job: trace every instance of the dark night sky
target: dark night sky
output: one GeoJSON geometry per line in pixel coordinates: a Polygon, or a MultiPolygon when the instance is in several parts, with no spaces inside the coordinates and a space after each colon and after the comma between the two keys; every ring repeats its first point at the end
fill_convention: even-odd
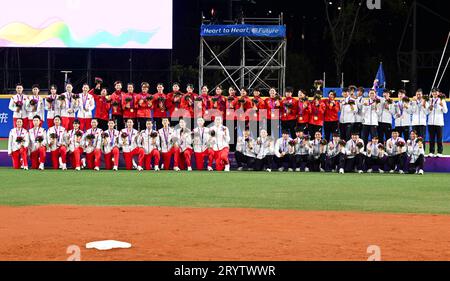
{"type": "MultiPolygon", "coordinates": [[[[208,18],[211,8],[215,8],[219,17],[226,18],[229,14],[229,0],[174,0],[174,51],[148,50],[106,50],[98,49],[90,51],[92,59],[92,77],[101,76],[110,84],[116,79],[138,83],[144,80],[154,83],[161,81],[170,82],[169,61],[198,69],[199,41],[199,30],[202,10],[208,18]],[[130,72],[130,56],[132,63],[130,72]]],[[[326,72],[330,79],[335,77],[332,48],[327,31],[327,25],[324,15],[324,3],[320,0],[309,1],[253,0],[256,4],[252,4],[247,0],[243,7],[246,17],[266,17],[271,10],[273,16],[283,12],[288,32],[288,66],[287,83],[295,87],[309,88],[313,80],[322,78],[322,73],[326,72]],[[295,56],[303,58],[304,64],[301,73],[290,71],[296,64],[295,56]]],[[[397,64],[397,51],[405,23],[408,7],[413,0],[405,0],[405,9],[395,13],[385,8],[378,11],[364,11],[370,26],[367,32],[359,32],[360,39],[352,45],[344,63],[345,85],[353,84],[370,86],[375,76],[379,61],[383,61],[389,87],[396,88],[401,86],[400,80],[408,77],[404,73],[400,73],[397,64]]],[[[60,70],[67,69],[75,70],[71,81],[79,85],[86,80],[86,62],[90,50],[84,49],[32,49],[2,48],[0,52],[0,73],[4,73],[0,79],[0,89],[5,89],[4,61],[7,56],[9,68],[7,84],[10,87],[19,80],[26,84],[39,83],[45,87],[49,81],[63,84],[60,70]],[[47,71],[49,57],[52,70],[47,71]]],[[[418,51],[435,51],[442,52],[446,37],[450,29],[450,24],[436,17],[420,8],[418,12],[418,51]]],[[[418,86],[428,89],[431,85],[437,68],[419,70],[418,86]]],[[[429,8],[445,15],[449,5],[448,0],[418,0],[429,8]]],[[[408,28],[405,44],[401,49],[408,52],[411,48],[411,28],[408,28]]],[[[447,73],[444,85],[441,88],[448,93],[450,77],[447,73]]],[[[198,82],[195,78],[180,83],[198,82]]]]}

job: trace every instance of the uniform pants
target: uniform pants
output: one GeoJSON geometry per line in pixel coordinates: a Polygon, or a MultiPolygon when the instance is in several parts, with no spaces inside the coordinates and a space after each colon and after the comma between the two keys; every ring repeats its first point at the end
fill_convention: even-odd
{"type": "Polygon", "coordinates": [[[51,152],[51,156],[53,169],[58,169],[59,167],[59,157],[61,157],[63,165],[64,164],[66,163],[66,158],[67,148],[64,146],[62,146],[51,152]]]}
{"type": "Polygon", "coordinates": [[[262,159],[255,159],[255,170],[257,171],[261,171],[265,168],[268,169],[272,169],[273,163],[273,156],[271,155],[267,155],[262,159]]]}
{"type": "Polygon", "coordinates": [[[41,145],[38,149],[32,152],[31,152],[30,156],[31,160],[31,168],[34,169],[38,169],[39,165],[41,164],[45,164],[46,158],[46,147],[42,146],[41,145]]]}
{"type": "Polygon", "coordinates": [[[180,164],[179,162],[180,167],[178,167],[182,170],[186,169],[188,167],[192,167],[192,157],[193,151],[191,148],[187,148],[185,151],[181,152],[180,153],[180,164]]]}
{"type": "Polygon", "coordinates": [[[412,163],[409,163],[409,172],[410,174],[414,174],[415,172],[419,170],[423,170],[424,166],[424,155],[420,155],[416,161],[412,163]]]}
{"type": "Polygon", "coordinates": [[[93,169],[96,167],[100,167],[101,163],[101,154],[102,154],[100,149],[95,149],[93,152],[89,153],[86,154],[86,158],[87,166],[88,169],[93,169]]]}
{"type": "Polygon", "coordinates": [[[113,166],[119,167],[119,162],[120,152],[118,147],[113,147],[111,152],[107,154],[104,154],[105,168],[107,170],[112,170],[113,166]],[[113,159],[114,157],[114,161],[112,161],[113,159]]]}
{"type": "Polygon", "coordinates": [[[79,118],[80,124],[80,130],[84,132],[85,132],[91,128],[91,122],[92,118],[79,118]]]}
{"type": "Polygon", "coordinates": [[[255,159],[254,157],[249,157],[238,151],[235,152],[235,157],[238,167],[238,168],[242,168],[244,164],[248,167],[246,168],[253,168],[255,159]]]}
{"type": "MultiPolygon", "coordinates": [[[[67,131],[73,130],[73,123],[75,119],[74,117],[61,117],[62,125],[66,130],[67,131]]],[[[81,127],[81,123],[80,126],[80,128],[82,131],[81,127]]],[[[53,124],[53,119],[52,122],[53,124]]],[[[90,126],[90,121],[89,124],[90,126]]]]}
{"type": "Polygon", "coordinates": [[[203,170],[205,161],[204,162],[205,157],[208,157],[207,164],[208,168],[210,166],[212,166],[213,161],[214,153],[212,149],[208,149],[203,152],[196,152],[194,153],[196,161],[196,169],[199,170],[203,170]]]}
{"type": "Polygon", "coordinates": [[[168,152],[162,153],[162,157],[165,171],[170,169],[170,162],[173,155],[173,167],[179,167],[180,151],[179,147],[172,147],[168,152]]]}
{"type": "Polygon", "coordinates": [[[401,153],[401,154],[388,157],[388,165],[390,170],[395,170],[396,166],[398,170],[405,170],[406,153],[401,153]]]}
{"type": "Polygon", "coordinates": [[[145,155],[144,159],[145,167],[146,170],[151,170],[153,166],[152,165],[152,159],[153,161],[155,166],[159,166],[160,158],[160,154],[158,150],[157,149],[153,149],[150,153],[145,155]]]}
{"type": "Polygon", "coordinates": [[[27,150],[27,148],[23,147],[20,148],[20,149],[11,153],[12,161],[14,170],[15,169],[20,169],[21,167],[21,162],[20,160],[22,159],[24,168],[25,167],[28,167],[27,150]]]}
{"type": "Polygon", "coordinates": [[[142,167],[145,155],[144,149],[142,148],[136,148],[130,152],[124,152],[123,154],[125,162],[126,170],[131,170],[133,166],[132,161],[134,156],[138,156],[138,166],[142,167]]]}
{"type": "Polygon", "coordinates": [[[443,153],[443,127],[441,126],[436,126],[430,125],[428,126],[430,141],[429,139],[430,146],[429,151],[434,154],[435,152],[435,148],[437,142],[438,153],[441,154],[443,153]]]}
{"type": "Polygon", "coordinates": [[[225,167],[225,165],[229,165],[229,161],[228,156],[229,152],[229,148],[225,148],[223,149],[218,151],[214,151],[214,158],[216,165],[216,170],[219,171],[223,171],[225,167]]]}
{"type": "Polygon", "coordinates": [[[77,147],[72,153],[72,166],[75,170],[75,168],[80,168],[81,166],[81,156],[83,153],[83,149],[81,147],[77,147]]]}

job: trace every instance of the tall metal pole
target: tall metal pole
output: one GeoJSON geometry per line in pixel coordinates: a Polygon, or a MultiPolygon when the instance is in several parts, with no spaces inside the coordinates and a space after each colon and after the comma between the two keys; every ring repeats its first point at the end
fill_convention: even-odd
{"type": "Polygon", "coordinates": [[[48,89],[51,84],[51,53],[50,49],[48,49],[47,56],[47,60],[48,66],[47,73],[48,79],[47,83],[48,83],[47,85],[48,89]]]}
{"type": "Polygon", "coordinates": [[[92,55],[92,51],[93,50],[89,49],[87,55],[87,74],[86,72],[87,81],[85,82],[89,83],[91,80],[92,64],[92,58],[91,60],[92,55]]]}
{"type": "Polygon", "coordinates": [[[411,60],[411,79],[410,92],[413,93],[417,87],[417,74],[418,76],[417,69],[417,3],[415,0],[413,3],[413,34],[411,60]]]}
{"type": "Polygon", "coordinates": [[[9,86],[9,71],[8,67],[9,49],[7,48],[5,48],[5,57],[4,74],[4,88],[5,94],[9,86]]]}
{"type": "Polygon", "coordinates": [[[133,59],[132,55],[132,51],[130,48],[129,57],[129,81],[131,84],[132,80],[132,72],[133,64],[132,57],[133,59]]]}
{"type": "MultiPolygon", "coordinates": [[[[241,63],[240,68],[241,66],[240,81],[240,88],[245,87],[245,65],[246,67],[245,47],[246,41],[245,43],[245,38],[243,35],[241,45],[241,63]]],[[[242,18],[242,22],[240,23],[244,24],[244,18],[242,18]]]]}
{"type": "Polygon", "coordinates": [[[199,89],[199,93],[200,93],[200,89],[204,84],[204,76],[203,78],[204,72],[204,65],[203,67],[204,59],[204,52],[203,37],[200,37],[200,48],[199,65],[199,86],[198,84],[199,89]]]}

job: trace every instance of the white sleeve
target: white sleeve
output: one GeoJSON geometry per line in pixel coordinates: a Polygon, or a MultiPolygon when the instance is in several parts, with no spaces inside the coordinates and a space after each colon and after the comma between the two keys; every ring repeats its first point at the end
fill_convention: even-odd
{"type": "Polygon", "coordinates": [[[9,109],[14,112],[18,109],[17,108],[15,104],[14,99],[12,96],[9,103],[9,109]]]}
{"type": "Polygon", "coordinates": [[[12,152],[13,139],[13,134],[11,130],[9,134],[8,145],[8,154],[9,156],[12,152]]]}

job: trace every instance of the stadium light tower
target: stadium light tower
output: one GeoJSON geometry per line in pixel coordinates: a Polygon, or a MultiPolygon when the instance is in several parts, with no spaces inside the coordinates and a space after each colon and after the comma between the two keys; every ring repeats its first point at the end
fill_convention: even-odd
{"type": "Polygon", "coordinates": [[[64,71],[61,71],[62,74],[63,72],[65,76],[64,80],[65,84],[64,82],[64,87],[66,87],[69,81],[68,80],[68,74],[72,73],[72,71],[62,70],[64,71]]]}

